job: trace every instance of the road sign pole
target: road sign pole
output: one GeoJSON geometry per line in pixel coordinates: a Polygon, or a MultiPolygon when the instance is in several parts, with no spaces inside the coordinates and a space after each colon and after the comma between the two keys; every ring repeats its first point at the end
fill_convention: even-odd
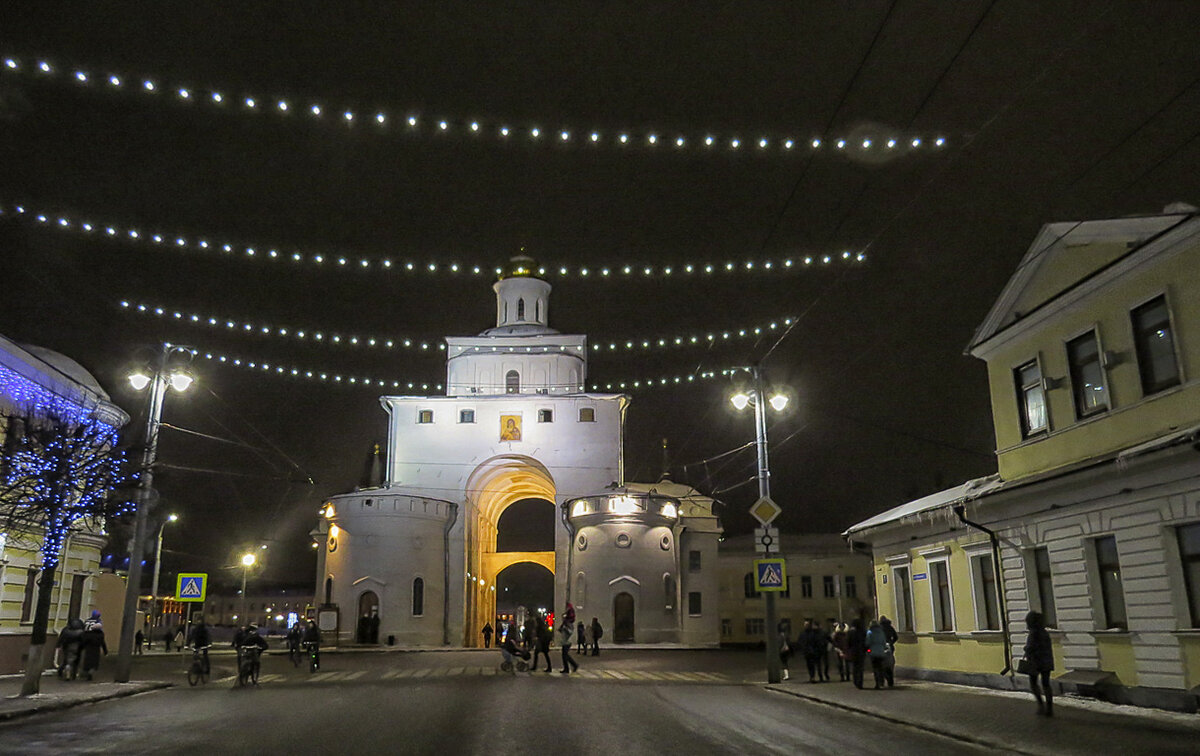
{"type": "MultiPolygon", "coordinates": [[[[770,494],[765,401],[761,372],[759,366],[755,365],[752,369],[754,384],[754,404],[756,428],[756,441],[758,461],[758,478],[760,498],[769,498],[770,494]]],[[[782,678],[782,663],[780,657],[776,597],[775,592],[768,592],[765,598],[766,606],[766,661],[768,682],[772,684],[779,683],[782,678]]]]}

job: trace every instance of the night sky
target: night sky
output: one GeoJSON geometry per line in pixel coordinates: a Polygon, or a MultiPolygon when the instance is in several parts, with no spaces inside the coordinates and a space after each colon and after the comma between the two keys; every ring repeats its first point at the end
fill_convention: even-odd
{"type": "MultiPolygon", "coordinates": [[[[589,385],[702,374],[763,359],[770,383],[789,388],[794,402],[770,427],[773,490],[786,531],[835,531],[893,505],[996,469],[984,364],[962,352],[1042,223],[1157,212],[1173,201],[1200,203],[1200,31],[1194,2],[901,2],[841,3],[492,3],[266,4],[256,12],[221,4],[68,3],[36,15],[11,3],[0,9],[0,56],[18,65],[0,69],[0,250],[6,294],[0,328],[7,337],[61,351],[87,367],[134,418],[128,432],[139,435],[147,409],[123,378],[145,349],[165,340],[213,353],[327,373],[433,385],[444,381],[443,335],[472,335],[494,324],[493,275],[483,275],[523,248],[549,270],[552,327],[621,348],[590,353],[589,385]],[[316,333],[414,341],[416,349],[315,342],[316,333]],[[191,313],[255,325],[253,332],[189,323],[191,313]],[[164,308],[164,318],[120,308],[121,300],[164,308]],[[664,338],[670,349],[623,348],[664,338]]],[[[308,584],[314,569],[307,535],[324,496],[353,488],[361,480],[372,444],[386,439],[380,393],[424,393],[290,378],[198,359],[195,391],[167,398],[164,422],[217,439],[163,429],[158,484],[166,508],[183,516],[167,530],[165,570],[221,571],[244,544],[268,543],[265,580],[308,584]]],[[[729,532],[749,530],[755,466],[752,441],[751,415],[731,410],[729,378],[629,391],[626,478],[657,480],[667,437],[672,475],[721,500],[729,532]]]]}

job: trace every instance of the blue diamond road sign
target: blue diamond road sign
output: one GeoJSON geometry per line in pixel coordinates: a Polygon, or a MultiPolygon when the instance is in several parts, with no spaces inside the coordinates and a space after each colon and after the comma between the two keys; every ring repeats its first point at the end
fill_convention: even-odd
{"type": "Polygon", "coordinates": [[[176,600],[184,602],[204,602],[206,597],[207,579],[207,573],[180,573],[178,579],[176,593],[176,600]]]}

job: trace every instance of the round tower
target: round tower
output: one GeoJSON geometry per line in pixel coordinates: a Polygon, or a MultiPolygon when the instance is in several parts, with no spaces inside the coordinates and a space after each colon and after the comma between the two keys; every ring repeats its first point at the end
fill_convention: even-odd
{"type": "Polygon", "coordinates": [[[507,334],[520,335],[549,332],[548,323],[548,304],[551,285],[536,277],[536,268],[533,259],[526,256],[516,256],[511,259],[498,280],[493,286],[497,299],[497,313],[496,328],[507,334]]]}

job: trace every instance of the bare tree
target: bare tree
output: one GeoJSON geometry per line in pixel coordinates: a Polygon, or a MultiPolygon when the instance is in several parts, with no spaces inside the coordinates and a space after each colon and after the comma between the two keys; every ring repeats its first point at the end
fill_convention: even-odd
{"type": "Polygon", "coordinates": [[[0,456],[0,526],[11,539],[41,550],[42,564],[22,696],[38,694],[41,674],[45,666],[45,652],[52,593],[66,540],[73,532],[100,531],[105,518],[121,514],[127,506],[113,492],[123,475],[124,451],[117,446],[117,429],[81,412],[55,413],[41,409],[0,412],[0,430],[5,438],[0,456]]]}

